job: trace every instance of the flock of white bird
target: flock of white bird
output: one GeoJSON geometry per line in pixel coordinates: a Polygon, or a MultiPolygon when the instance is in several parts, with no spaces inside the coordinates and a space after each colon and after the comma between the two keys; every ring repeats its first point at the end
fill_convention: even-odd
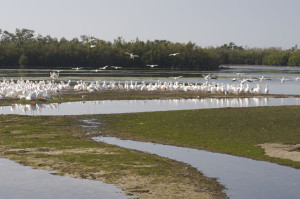
{"type": "Polygon", "coordinates": [[[61,95],[65,92],[71,91],[78,92],[87,92],[92,93],[105,90],[118,91],[162,91],[192,92],[212,93],[235,94],[244,94],[248,93],[263,94],[261,93],[269,94],[269,89],[267,84],[264,89],[258,84],[252,89],[249,84],[242,81],[236,84],[211,83],[207,80],[203,83],[183,83],[170,81],[162,82],[160,81],[149,83],[133,81],[117,82],[112,81],[110,82],[104,81],[86,82],[81,80],[76,82],[74,86],[70,85],[71,81],[66,82],[62,81],[58,82],[41,80],[43,81],[16,80],[18,81],[2,79],[4,80],[0,82],[0,99],[5,98],[16,98],[29,100],[42,99],[50,99],[52,95],[61,95]]]}
{"type": "Polygon", "coordinates": [[[150,83],[146,84],[144,81],[140,83],[136,81],[129,81],[131,82],[125,81],[124,83],[118,82],[113,82],[99,81],[93,82],[89,84],[83,81],[77,81],[77,84],[72,88],[76,91],[86,91],[92,93],[97,91],[108,90],[116,91],[119,90],[128,91],[132,90],[139,91],[172,91],[193,92],[212,93],[235,94],[243,94],[248,93],[263,94],[261,93],[269,94],[269,88],[267,84],[263,90],[260,84],[257,84],[255,88],[251,88],[249,84],[242,83],[238,84],[232,84],[214,83],[210,83],[207,81],[201,84],[195,83],[196,84],[188,83],[179,83],[178,81],[174,82],[170,81],[166,82],[162,82],[158,80],[158,81],[154,83],[150,83]]]}
{"type": "Polygon", "coordinates": [[[35,81],[23,80],[23,79],[15,81],[13,80],[9,80],[3,79],[3,80],[0,84],[0,99],[5,98],[16,98],[29,100],[42,99],[50,99],[52,94],[60,94],[62,90],[66,90],[71,89],[70,82],[72,81],[69,81],[66,83],[62,81],[60,83],[56,83],[53,81],[35,81]]]}
{"type": "MultiPolygon", "coordinates": [[[[261,78],[251,79],[232,78],[232,82],[238,81],[239,83],[226,84],[220,83],[209,83],[210,79],[217,79],[210,74],[203,76],[205,83],[183,83],[170,81],[164,82],[158,81],[154,83],[148,83],[142,82],[138,83],[137,81],[113,82],[100,81],[100,80],[94,82],[88,83],[84,81],[78,81],[73,87],[70,85],[71,81],[69,80],[66,84],[64,81],[56,82],[59,77],[59,71],[55,72],[50,72],[50,77],[53,81],[32,81],[20,79],[16,81],[3,79],[2,83],[0,80],[0,99],[7,98],[16,98],[29,100],[42,99],[50,99],[52,95],[62,94],[68,91],[87,92],[91,93],[104,90],[118,91],[116,90],[131,91],[133,90],[138,91],[167,91],[190,92],[215,93],[232,94],[245,94],[249,93],[260,94],[269,94],[269,88],[267,83],[263,89],[260,84],[256,84],[256,87],[252,87],[247,83],[257,80],[261,82],[268,79],[263,76],[261,78]]],[[[105,70],[109,68],[118,69],[123,68],[118,66],[105,66],[92,71],[97,72],[101,70],[105,70]]],[[[129,59],[139,58],[139,56],[128,52],[123,52],[129,56],[129,59]]],[[[147,66],[153,68],[159,66],[156,64],[148,64],[147,66]]],[[[174,53],[168,55],[171,57],[175,57],[181,53],[174,53]]],[[[71,68],[77,71],[83,68],[81,67],[71,68]]],[[[279,80],[283,83],[287,80],[284,77],[279,80]]],[[[179,76],[173,78],[176,80],[183,77],[179,76]]],[[[236,73],[239,77],[245,73],[236,73]]],[[[97,45],[91,45],[90,48],[95,48],[97,45]]],[[[300,78],[300,77],[296,77],[297,82],[300,78]]]]}
{"type": "MultiPolygon", "coordinates": [[[[107,66],[109,65],[101,67],[98,69],[92,70],[95,72],[102,71],[100,70],[105,70],[109,68],[116,69],[120,69],[123,67],[117,66],[107,66]]],[[[139,58],[139,55],[133,54],[134,53],[124,52],[125,54],[129,55],[129,59],[135,60],[133,59],[138,58],[139,58]]],[[[50,72],[50,77],[53,79],[57,79],[59,76],[59,72],[55,73],[56,72],[52,72],[51,74],[50,72]]],[[[149,66],[151,68],[157,67],[160,65],[154,64],[148,64],[145,66],[149,66]]],[[[171,53],[173,54],[169,54],[169,56],[175,57],[176,56],[180,54],[181,53],[171,53]]],[[[81,67],[76,67],[71,69],[74,70],[79,71],[79,70],[84,68],[81,67]]],[[[94,45],[89,46],[92,48],[93,48],[97,47],[94,45]]]]}

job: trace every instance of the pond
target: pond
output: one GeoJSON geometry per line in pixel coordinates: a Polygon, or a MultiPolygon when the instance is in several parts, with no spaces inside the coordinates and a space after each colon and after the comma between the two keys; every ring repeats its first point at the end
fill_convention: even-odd
{"type": "Polygon", "coordinates": [[[69,177],[50,175],[48,171],[33,169],[27,166],[23,166],[10,160],[0,158],[0,166],[1,170],[0,175],[0,198],[13,199],[19,198],[26,199],[44,199],[63,198],[82,199],[86,198],[93,199],[100,199],[113,198],[117,199],[122,198],[127,198],[124,192],[113,185],[103,183],[99,181],[95,181],[82,179],[77,179],[69,177]]]}
{"type": "Polygon", "coordinates": [[[269,198],[276,199],[288,198],[291,199],[298,199],[300,195],[300,171],[292,168],[262,161],[260,161],[223,154],[209,152],[201,150],[150,143],[127,140],[123,140],[111,137],[95,137],[94,140],[126,148],[133,149],[148,153],[154,154],[189,164],[197,169],[209,177],[217,178],[219,182],[227,187],[226,193],[230,198],[235,199],[269,198]]]}
{"type": "MultiPolygon", "coordinates": [[[[140,143],[132,141],[125,141],[113,138],[98,138],[95,140],[105,142],[150,153],[153,153],[190,164],[208,176],[218,178],[220,182],[227,187],[226,193],[232,198],[299,198],[300,177],[299,170],[270,163],[193,149],[148,143],[140,143]]],[[[69,69],[61,69],[59,78],[55,82],[71,80],[72,86],[79,80],[90,82],[98,80],[103,80],[117,82],[134,81],[150,83],[159,81],[163,82],[196,83],[200,84],[205,82],[203,75],[210,74],[218,79],[211,79],[209,83],[238,84],[243,79],[253,79],[253,82],[247,82],[252,87],[259,83],[264,88],[268,83],[270,90],[270,94],[283,94],[300,95],[300,80],[298,81],[300,74],[300,67],[239,66],[222,66],[219,70],[211,71],[184,71],[174,70],[170,71],[157,69],[149,70],[108,70],[95,72],[95,68],[76,71],[69,69]],[[258,81],[261,76],[268,80],[258,81]],[[281,83],[281,78],[285,77],[285,82],[281,83]],[[232,81],[234,77],[238,81],[232,81]],[[174,77],[183,76],[180,78],[174,77]]],[[[159,111],[210,108],[239,107],[293,105],[300,105],[300,98],[240,98],[225,98],[219,99],[215,98],[180,100],[154,100],[96,101],[27,105],[16,104],[12,106],[0,107],[0,114],[41,115],[67,115],[100,114],[159,111]]],[[[25,167],[5,159],[0,159],[0,179],[5,179],[0,181],[0,196],[4,198],[38,198],[42,195],[47,198],[126,198],[123,192],[112,185],[107,185],[100,182],[76,179],[51,175],[46,171],[34,170],[29,167],[25,167]]],[[[53,69],[0,69],[0,78],[34,80],[50,80],[49,74],[53,69]]]]}
{"type": "Polygon", "coordinates": [[[255,98],[214,98],[192,99],[180,99],[158,100],[114,100],[94,101],[72,102],[61,103],[41,104],[37,104],[33,105],[29,104],[15,104],[11,106],[4,106],[0,107],[0,114],[9,114],[30,115],[34,116],[43,115],[74,115],[97,114],[129,113],[138,112],[168,111],[173,110],[202,109],[233,107],[244,107],[267,106],[297,105],[300,105],[300,98],[270,98],[259,97],[255,98]]]}

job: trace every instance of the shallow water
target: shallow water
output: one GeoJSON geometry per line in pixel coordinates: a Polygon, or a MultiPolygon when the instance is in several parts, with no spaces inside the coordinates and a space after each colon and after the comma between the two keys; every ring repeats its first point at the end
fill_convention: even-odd
{"type": "Polygon", "coordinates": [[[127,198],[124,192],[113,185],[104,183],[99,181],[86,180],[60,176],[50,175],[48,171],[33,169],[27,166],[23,166],[10,160],[0,158],[0,166],[1,170],[0,175],[0,198],[7,199],[49,199],[58,198],[87,199],[85,198],[94,199],[100,199],[113,198],[111,199],[127,198]]]}
{"type": "MultiPolygon", "coordinates": [[[[202,171],[208,176],[219,178],[221,183],[228,187],[227,194],[233,198],[299,198],[300,193],[295,187],[299,188],[299,171],[273,164],[220,154],[205,152],[206,156],[200,156],[197,151],[194,155],[194,149],[187,149],[187,154],[179,146],[171,151],[158,149],[158,153],[166,152],[169,158],[177,158],[176,153],[180,156],[179,161],[185,161],[202,171]]],[[[235,83],[229,78],[257,78],[262,76],[272,79],[261,82],[255,81],[249,84],[253,87],[258,83],[262,84],[263,89],[267,83],[270,89],[270,94],[291,94],[300,95],[300,81],[295,81],[296,77],[300,76],[300,67],[275,67],[253,66],[229,66],[216,71],[188,71],[140,70],[126,70],[94,72],[92,68],[80,71],[69,70],[64,69],[60,73],[60,77],[57,81],[66,81],[71,79],[73,84],[78,80],[91,81],[101,80],[114,81],[144,81],[148,83],[158,81],[175,81],[201,84],[205,82],[202,75],[210,73],[219,78],[210,82],[218,83],[235,83]],[[282,76],[288,79],[284,84],[279,83],[282,76]],[[237,76],[236,72],[246,73],[241,76],[237,76]],[[176,81],[174,76],[184,76],[176,81]]],[[[121,113],[130,112],[160,111],[207,108],[289,105],[299,105],[299,98],[251,98],[247,99],[236,98],[232,99],[203,99],[181,100],[145,100],[78,102],[55,104],[31,105],[19,105],[0,107],[0,114],[41,115],[68,115],[121,113]]],[[[5,179],[0,181],[0,198],[40,198],[43,194],[43,198],[93,198],[93,192],[86,188],[86,180],[81,180],[50,175],[45,171],[33,170],[28,167],[24,167],[7,160],[0,159],[0,179],[5,179]],[[85,195],[75,194],[83,188],[85,195]],[[64,179],[57,183],[52,177],[64,179]],[[36,176],[34,172],[43,172],[36,176]],[[8,170],[17,167],[14,171],[8,170]],[[74,186],[71,190],[67,188],[74,186]],[[56,195],[60,193],[65,195],[56,195]]],[[[50,69],[0,69],[0,79],[5,78],[10,79],[49,80],[50,69]]],[[[115,197],[114,194],[119,194],[119,190],[108,193],[109,188],[100,189],[101,185],[96,185],[97,191],[101,193],[100,198],[125,198],[124,193],[115,197]]],[[[142,144],[142,149],[146,148],[146,144],[142,144]]],[[[151,151],[155,146],[150,145],[151,151]]]]}
{"type": "Polygon", "coordinates": [[[180,99],[158,100],[111,100],[97,101],[75,102],[30,105],[30,104],[23,105],[21,104],[16,104],[12,106],[4,106],[0,107],[0,114],[8,114],[31,115],[37,116],[40,115],[73,115],[96,114],[130,113],[137,112],[144,112],[163,111],[176,110],[199,109],[234,107],[245,107],[268,106],[296,105],[300,105],[300,98],[266,98],[259,97],[255,98],[214,98],[192,99],[180,99]]]}
{"type": "Polygon", "coordinates": [[[153,154],[172,159],[189,164],[196,168],[207,176],[217,178],[219,182],[227,187],[226,194],[233,199],[243,199],[264,198],[281,199],[285,198],[294,199],[298,199],[300,195],[300,170],[295,169],[288,167],[262,161],[256,161],[251,159],[238,157],[229,155],[209,152],[201,150],[165,145],[126,140],[110,137],[95,137],[94,140],[99,141],[118,146],[137,150],[153,154]]]}
{"type": "Polygon", "coordinates": [[[13,79],[15,80],[20,78],[32,80],[50,80],[50,72],[60,70],[60,75],[56,82],[72,80],[72,84],[75,84],[77,80],[81,80],[89,82],[99,80],[113,81],[116,82],[120,81],[124,84],[124,81],[138,81],[140,84],[143,80],[147,83],[155,83],[158,79],[162,82],[177,81],[181,83],[196,83],[201,84],[205,82],[203,75],[211,73],[213,77],[215,75],[218,79],[209,80],[211,82],[228,84],[226,83],[232,83],[239,84],[240,81],[232,82],[231,78],[245,79],[252,78],[258,78],[263,76],[270,79],[263,82],[255,81],[248,84],[252,87],[255,87],[258,82],[264,88],[267,83],[270,89],[270,94],[289,94],[300,95],[300,80],[296,82],[295,78],[300,77],[300,67],[283,67],[261,66],[223,66],[219,70],[209,71],[191,71],[169,70],[163,70],[159,69],[139,70],[134,69],[128,70],[103,70],[97,72],[93,71],[97,68],[89,68],[77,71],[69,69],[63,68],[52,70],[54,69],[0,69],[0,78],[13,79]],[[284,76],[287,80],[284,84],[280,84],[280,80],[284,76]],[[179,76],[183,76],[183,77],[175,80],[174,78],[179,76]],[[245,73],[239,76],[235,73],[245,73]]]}

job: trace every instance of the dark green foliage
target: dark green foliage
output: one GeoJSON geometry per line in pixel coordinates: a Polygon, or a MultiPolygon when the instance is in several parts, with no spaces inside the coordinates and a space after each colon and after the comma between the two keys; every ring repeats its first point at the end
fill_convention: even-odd
{"type": "Polygon", "coordinates": [[[300,52],[295,48],[286,51],[274,48],[264,49],[246,49],[231,42],[218,47],[202,48],[191,42],[185,43],[174,43],[164,40],[146,41],[146,42],[138,40],[126,42],[122,37],[118,37],[114,42],[104,41],[91,36],[83,35],[79,38],[73,38],[71,41],[64,38],[59,39],[48,36],[36,35],[33,30],[23,29],[16,29],[15,33],[11,33],[7,31],[0,31],[0,66],[16,66],[39,67],[98,67],[106,65],[118,65],[127,68],[147,68],[146,64],[158,64],[161,68],[186,70],[184,69],[199,70],[215,69],[221,64],[238,64],[273,65],[284,66],[288,65],[295,66],[300,66],[300,52]],[[124,52],[129,52],[139,55],[139,58],[132,60],[124,52]],[[172,53],[180,53],[179,56],[168,56],[172,53]]]}
{"type": "Polygon", "coordinates": [[[300,51],[298,50],[299,51],[295,51],[290,54],[288,61],[288,65],[291,66],[300,66],[300,51]]]}
{"type": "Polygon", "coordinates": [[[132,68],[149,68],[146,64],[157,64],[162,68],[185,69],[215,69],[220,65],[218,57],[212,54],[210,50],[197,47],[195,44],[190,42],[186,44],[174,43],[163,40],[148,41],[146,42],[138,40],[126,42],[120,37],[116,39],[113,43],[101,40],[96,38],[83,35],[79,39],[74,37],[71,41],[63,37],[59,40],[48,35],[44,37],[40,35],[36,36],[33,30],[22,29],[22,30],[17,29],[15,33],[10,33],[4,30],[1,34],[0,47],[0,66],[6,66],[49,67],[98,67],[106,65],[115,65],[124,67],[125,69],[132,68]],[[139,55],[139,58],[132,60],[125,52],[133,53],[139,55]],[[180,56],[172,57],[168,54],[180,52],[180,56]]]}
{"type": "Polygon", "coordinates": [[[26,55],[22,54],[19,59],[19,62],[20,66],[24,66],[28,64],[28,59],[26,55]]]}

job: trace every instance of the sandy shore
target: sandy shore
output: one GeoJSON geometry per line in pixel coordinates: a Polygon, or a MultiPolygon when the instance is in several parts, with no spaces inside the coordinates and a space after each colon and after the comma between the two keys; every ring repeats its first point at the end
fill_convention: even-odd
{"type": "Polygon", "coordinates": [[[261,146],[265,151],[266,155],[270,156],[271,157],[275,157],[279,158],[288,159],[295,161],[299,161],[300,163],[300,152],[296,151],[295,150],[295,149],[300,147],[300,144],[292,145],[287,145],[276,143],[264,143],[266,144],[262,144],[258,145],[261,146]]]}

